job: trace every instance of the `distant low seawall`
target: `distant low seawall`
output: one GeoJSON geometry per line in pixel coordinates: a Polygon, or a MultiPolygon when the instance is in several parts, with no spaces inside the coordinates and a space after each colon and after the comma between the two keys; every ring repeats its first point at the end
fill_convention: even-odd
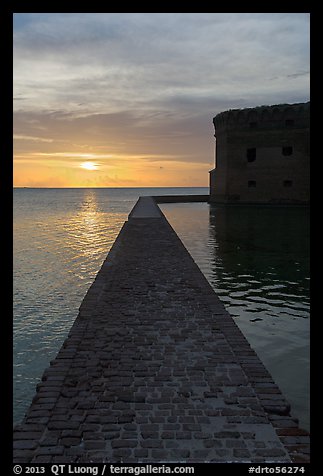
{"type": "MultiPolygon", "coordinates": [[[[161,462],[309,462],[309,436],[289,414],[290,407],[272,378],[231,317],[156,204],[171,201],[170,197],[141,197],[134,207],[81,305],[79,313],[60,351],[44,374],[24,421],[14,430],[14,463],[161,462]]],[[[194,198],[180,197],[176,201],[202,201],[194,198]]]]}
{"type": "Polygon", "coordinates": [[[161,196],[153,196],[152,198],[158,203],[181,203],[200,202],[208,202],[210,197],[209,195],[163,195],[161,196]]]}

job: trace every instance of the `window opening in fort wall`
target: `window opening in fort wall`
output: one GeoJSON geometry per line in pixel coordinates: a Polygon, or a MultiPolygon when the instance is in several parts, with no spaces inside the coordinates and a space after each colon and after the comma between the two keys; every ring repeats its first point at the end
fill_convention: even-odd
{"type": "Polygon", "coordinates": [[[293,153],[293,147],[291,146],[286,146],[282,147],[282,155],[287,156],[291,156],[293,153]]]}
{"type": "Polygon", "coordinates": [[[250,162],[254,162],[256,159],[256,148],[248,148],[247,151],[247,161],[250,162]]]}

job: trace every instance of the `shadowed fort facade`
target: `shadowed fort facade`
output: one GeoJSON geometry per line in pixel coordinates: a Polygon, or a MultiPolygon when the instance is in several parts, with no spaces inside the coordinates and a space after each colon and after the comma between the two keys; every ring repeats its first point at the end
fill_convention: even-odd
{"type": "Polygon", "coordinates": [[[305,103],[277,105],[225,111],[215,116],[213,120],[216,142],[215,168],[210,171],[210,201],[220,203],[257,203],[280,204],[309,204],[310,186],[309,122],[310,114],[310,102],[305,103]]]}

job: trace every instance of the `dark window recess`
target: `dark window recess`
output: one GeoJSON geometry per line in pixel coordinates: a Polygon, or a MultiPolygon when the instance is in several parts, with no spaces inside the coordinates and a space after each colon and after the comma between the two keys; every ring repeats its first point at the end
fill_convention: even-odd
{"type": "Polygon", "coordinates": [[[285,121],[285,125],[286,127],[290,127],[294,126],[295,122],[293,119],[286,119],[285,121]]]}
{"type": "Polygon", "coordinates": [[[256,160],[256,148],[249,148],[246,153],[247,159],[248,162],[252,162],[256,160]]]}
{"type": "Polygon", "coordinates": [[[293,147],[291,146],[286,146],[282,147],[282,155],[287,156],[289,156],[293,154],[293,147]]]}
{"type": "Polygon", "coordinates": [[[248,186],[249,188],[256,187],[256,181],[254,180],[249,180],[248,182],[248,186]]]}
{"type": "Polygon", "coordinates": [[[286,187],[292,187],[293,183],[292,180],[284,180],[283,182],[283,186],[286,187]]]}
{"type": "Polygon", "coordinates": [[[249,127],[253,129],[258,127],[258,123],[254,121],[249,123],[249,127]]]}

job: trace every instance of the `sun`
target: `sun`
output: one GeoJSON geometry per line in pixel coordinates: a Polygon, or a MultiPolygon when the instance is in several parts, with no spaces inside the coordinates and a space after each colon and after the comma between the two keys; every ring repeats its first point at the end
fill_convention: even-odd
{"type": "Polygon", "coordinates": [[[80,166],[80,167],[90,171],[97,170],[98,168],[98,164],[97,164],[93,162],[83,162],[80,166]]]}

